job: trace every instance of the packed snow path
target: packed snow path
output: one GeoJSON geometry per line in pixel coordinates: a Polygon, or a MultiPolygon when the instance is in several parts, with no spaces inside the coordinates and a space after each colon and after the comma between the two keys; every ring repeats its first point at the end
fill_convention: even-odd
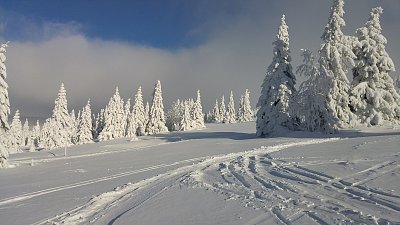
{"type": "Polygon", "coordinates": [[[382,130],[374,133],[344,132],[337,137],[318,135],[307,133],[292,133],[279,137],[264,139],[254,139],[254,123],[227,125],[213,125],[204,131],[165,134],[154,137],[143,137],[140,141],[132,143],[122,140],[75,147],[68,150],[68,157],[63,157],[63,150],[52,151],[52,157],[46,152],[13,155],[13,161],[18,167],[0,171],[0,219],[6,224],[51,224],[55,223],[74,224],[84,223],[107,224],[286,224],[312,224],[359,223],[376,224],[395,223],[400,221],[399,156],[398,144],[400,140],[399,132],[391,130],[382,130]],[[31,167],[29,159],[32,155],[36,158],[31,167]]]}

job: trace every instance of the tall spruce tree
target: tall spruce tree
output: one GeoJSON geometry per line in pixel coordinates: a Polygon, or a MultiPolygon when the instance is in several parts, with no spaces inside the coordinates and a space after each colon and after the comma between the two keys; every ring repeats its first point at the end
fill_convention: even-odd
{"type": "Polygon", "coordinates": [[[10,106],[8,94],[8,85],[6,81],[7,76],[5,63],[6,59],[6,50],[7,44],[0,44],[0,138],[1,136],[0,144],[0,168],[7,167],[8,163],[7,163],[9,155],[8,151],[5,146],[5,132],[9,129],[8,120],[8,116],[10,113],[10,106]]]}
{"type": "Polygon", "coordinates": [[[200,90],[197,90],[197,96],[196,100],[193,105],[192,116],[193,125],[192,125],[194,129],[204,128],[205,127],[204,122],[204,115],[203,113],[201,99],[200,90]]]}
{"type": "Polygon", "coordinates": [[[125,128],[124,113],[124,103],[122,98],[120,97],[118,88],[117,86],[115,93],[111,98],[109,102],[104,111],[104,125],[98,137],[100,141],[109,140],[124,137],[125,131],[124,126],[125,128]]]}
{"type": "Polygon", "coordinates": [[[86,105],[83,109],[82,109],[80,117],[80,121],[78,126],[77,139],[77,143],[80,144],[92,143],[93,141],[92,119],[92,115],[91,110],[90,101],[89,99],[86,105]]]}
{"type": "Polygon", "coordinates": [[[294,86],[296,79],[292,71],[291,60],[289,46],[289,38],[288,27],[286,24],[285,17],[283,14],[276,39],[273,52],[274,54],[273,61],[267,70],[265,78],[261,87],[262,87],[261,95],[256,106],[259,107],[257,114],[257,119],[256,123],[257,135],[261,137],[267,135],[276,130],[286,127],[291,127],[291,121],[289,113],[290,109],[289,107],[292,100],[292,96],[296,91],[294,86]]]}
{"type": "Polygon", "coordinates": [[[162,91],[161,86],[161,82],[158,80],[156,83],[155,88],[153,94],[153,99],[152,104],[149,115],[149,120],[146,127],[146,133],[151,134],[155,134],[169,131],[165,124],[164,108],[163,103],[162,91]]]}
{"type": "Polygon", "coordinates": [[[22,152],[21,148],[23,145],[22,126],[22,124],[20,120],[20,115],[19,110],[16,110],[16,111],[11,124],[10,129],[7,133],[7,141],[6,146],[10,154],[11,153],[17,153],[22,152]]]}
{"type": "Polygon", "coordinates": [[[395,66],[385,49],[385,45],[387,44],[387,40],[382,33],[382,29],[380,23],[380,16],[384,10],[380,7],[372,9],[368,22],[356,31],[357,41],[353,50],[357,58],[357,62],[353,72],[353,80],[350,100],[352,109],[362,122],[371,125],[379,125],[386,121],[393,123],[400,123],[400,97],[395,88],[393,80],[388,73],[395,71],[395,66]]]}
{"type": "Polygon", "coordinates": [[[236,123],[236,114],[234,102],[233,93],[231,90],[227,109],[226,114],[226,123],[236,123]]]}
{"type": "Polygon", "coordinates": [[[356,124],[357,120],[354,114],[350,111],[349,102],[349,82],[346,74],[349,66],[354,64],[353,60],[355,57],[349,45],[348,40],[343,33],[341,29],[345,26],[345,22],[343,18],[344,14],[344,0],[334,0],[333,6],[332,6],[328,23],[325,28],[322,38],[323,42],[319,51],[320,56],[319,61],[319,80],[320,90],[326,98],[324,102],[321,102],[321,108],[326,108],[328,113],[323,115],[324,117],[319,130],[330,133],[337,131],[337,129],[351,126],[356,124]]]}
{"type": "Polygon", "coordinates": [[[131,119],[131,123],[135,123],[134,124],[136,128],[136,135],[141,136],[145,135],[146,121],[146,113],[143,102],[143,98],[141,86],[140,86],[135,96],[134,105],[132,111],[131,119]]]}

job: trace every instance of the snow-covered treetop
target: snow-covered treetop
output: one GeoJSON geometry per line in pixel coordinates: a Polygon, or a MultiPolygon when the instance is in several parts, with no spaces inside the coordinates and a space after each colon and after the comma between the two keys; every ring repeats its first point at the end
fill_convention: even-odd
{"type": "Polygon", "coordinates": [[[321,38],[326,42],[341,42],[343,37],[343,32],[342,34],[341,28],[345,26],[346,24],[343,18],[345,12],[344,11],[344,1],[342,0],[334,0],[334,3],[331,9],[329,20],[328,24],[326,25],[325,30],[321,38]]]}
{"type": "Polygon", "coordinates": [[[280,70],[284,71],[288,71],[284,73],[290,80],[294,82],[292,85],[296,84],[295,83],[296,79],[293,73],[292,72],[292,68],[290,64],[291,61],[289,45],[289,36],[288,27],[285,20],[285,15],[282,15],[278,32],[276,36],[276,41],[272,44],[274,44],[274,48],[273,52],[274,56],[273,61],[269,68],[270,73],[273,73],[280,70]],[[283,68],[278,68],[281,67],[283,68]]]}

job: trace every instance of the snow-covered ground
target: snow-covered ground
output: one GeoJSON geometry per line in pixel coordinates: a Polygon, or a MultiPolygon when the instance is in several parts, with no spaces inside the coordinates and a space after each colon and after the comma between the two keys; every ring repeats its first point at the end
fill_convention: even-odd
{"type": "Polygon", "coordinates": [[[269,138],[255,138],[255,123],[210,125],[205,130],[190,132],[177,132],[159,135],[142,137],[136,142],[130,142],[126,139],[85,145],[68,148],[66,158],[63,149],[11,155],[10,163],[16,167],[0,170],[0,224],[153,224],[335,224],[342,223],[357,224],[361,223],[374,224],[400,223],[400,130],[388,128],[371,128],[360,131],[343,131],[337,135],[326,135],[301,132],[292,132],[269,138]]]}

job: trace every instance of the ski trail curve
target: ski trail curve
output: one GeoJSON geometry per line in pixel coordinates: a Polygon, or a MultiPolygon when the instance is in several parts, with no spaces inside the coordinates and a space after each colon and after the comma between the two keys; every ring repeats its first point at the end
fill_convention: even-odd
{"type": "MultiPolygon", "coordinates": [[[[72,224],[93,223],[101,219],[110,218],[109,221],[114,221],[116,217],[112,217],[109,213],[115,206],[121,207],[124,203],[137,200],[141,204],[151,198],[165,188],[184,182],[189,177],[194,175],[199,171],[210,166],[215,165],[240,157],[245,158],[253,155],[266,154],[283,150],[291,147],[311,145],[341,140],[338,138],[327,138],[325,139],[314,139],[302,141],[291,142],[269,146],[241,152],[209,157],[200,161],[202,159],[192,160],[198,162],[188,166],[184,166],[136,183],[130,183],[116,188],[112,191],[101,194],[93,198],[83,205],[54,217],[40,221],[34,224],[72,224]],[[137,196],[145,196],[145,198],[137,196]]],[[[120,211],[117,216],[121,214],[120,211]]]]}

